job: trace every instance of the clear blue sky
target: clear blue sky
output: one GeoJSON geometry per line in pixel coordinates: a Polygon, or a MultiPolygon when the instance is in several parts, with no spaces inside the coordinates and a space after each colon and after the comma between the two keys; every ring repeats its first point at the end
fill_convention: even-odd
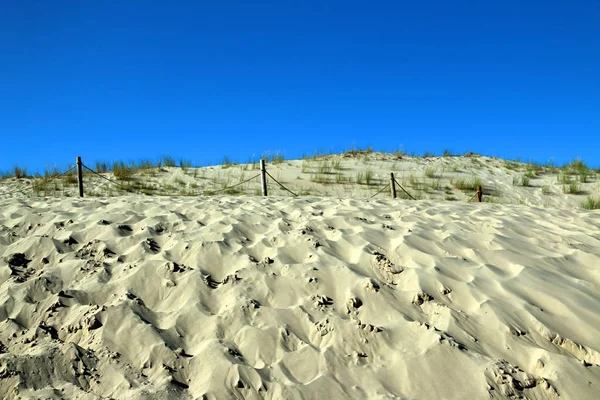
{"type": "Polygon", "coordinates": [[[391,151],[401,146],[409,152],[471,151],[499,157],[563,163],[579,156],[591,166],[600,167],[600,1],[344,1],[120,1],[18,1],[1,1],[0,24],[0,170],[10,169],[16,162],[34,171],[48,165],[67,166],[80,154],[89,165],[98,160],[157,158],[165,154],[203,164],[219,162],[226,155],[241,162],[267,151],[282,151],[288,159],[300,157],[303,152],[344,150],[353,145],[391,151]]]}

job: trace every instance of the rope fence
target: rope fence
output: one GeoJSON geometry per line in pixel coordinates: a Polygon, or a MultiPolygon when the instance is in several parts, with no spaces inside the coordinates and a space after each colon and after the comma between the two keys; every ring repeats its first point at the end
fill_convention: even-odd
{"type": "Polygon", "coordinates": [[[290,193],[294,196],[297,197],[298,195],[290,190],[278,181],[269,173],[265,171],[268,176],[274,181],[282,188],[290,193]]]}
{"type": "MultiPolygon", "coordinates": [[[[79,197],[84,197],[83,182],[83,170],[88,171],[94,175],[128,193],[138,193],[130,187],[127,187],[118,182],[107,177],[89,167],[82,162],[81,157],[77,157],[76,165],[71,167],[61,174],[55,174],[48,178],[41,178],[44,185],[49,183],[72,172],[73,170],[77,169],[77,181],[79,189],[79,197]]],[[[267,197],[267,177],[276,183],[282,190],[286,191],[295,197],[300,196],[280,182],[267,171],[264,160],[260,160],[260,173],[233,185],[214,190],[204,189],[204,192],[212,195],[228,191],[234,189],[251,181],[259,177],[261,177],[262,195],[267,197]]],[[[390,188],[392,198],[397,198],[396,191],[397,186],[412,200],[417,200],[395,179],[393,171],[390,175],[390,181],[368,198],[373,198],[390,188]]],[[[477,197],[479,202],[482,202],[483,190],[479,185],[476,192],[467,202],[471,202],[477,197]]],[[[28,189],[21,188],[5,193],[0,193],[0,196],[16,194],[21,193],[27,196],[28,189]]],[[[34,193],[40,189],[32,181],[32,188],[28,190],[34,193]]]]}
{"type": "Polygon", "coordinates": [[[213,194],[225,191],[230,190],[236,187],[246,183],[260,176],[260,174],[257,174],[257,175],[244,181],[238,183],[234,185],[217,190],[205,190],[208,192],[213,194]]]}
{"type": "MultiPolygon", "coordinates": [[[[51,177],[47,178],[45,177],[40,179],[46,184],[49,183],[58,178],[66,175],[76,168],[76,166],[73,166],[61,174],[53,174],[51,177]]],[[[9,195],[17,193],[23,193],[24,195],[28,195],[24,189],[18,189],[13,191],[4,193],[0,193],[0,196],[5,195],[9,195]]],[[[34,188],[30,188],[31,192],[35,192],[34,188]]]]}
{"type": "Polygon", "coordinates": [[[373,198],[382,192],[390,186],[390,184],[385,185],[381,190],[380,190],[376,193],[369,198],[373,198]]]}
{"type": "Polygon", "coordinates": [[[132,192],[129,189],[114,181],[106,177],[95,171],[83,164],[82,163],[83,168],[84,168],[89,171],[103,179],[117,186],[123,190],[128,192],[132,192]]]}
{"type": "Polygon", "coordinates": [[[409,192],[404,189],[402,185],[399,184],[395,178],[393,178],[393,182],[401,188],[403,192],[407,194],[412,200],[416,200],[409,192]]]}

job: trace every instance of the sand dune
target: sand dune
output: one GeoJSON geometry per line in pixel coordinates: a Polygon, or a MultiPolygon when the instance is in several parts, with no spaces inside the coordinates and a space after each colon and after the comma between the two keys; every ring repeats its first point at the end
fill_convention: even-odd
{"type": "MultiPolygon", "coordinates": [[[[312,196],[346,198],[391,198],[390,190],[384,187],[390,183],[390,172],[394,173],[397,182],[414,198],[419,200],[452,201],[466,202],[475,195],[477,185],[482,185],[485,193],[483,201],[498,204],[521,204],[550,208],[580,208],[585,198],[600,199],[600,171],[588,168],[583,164],[574,168],[573,164],[560,168],[509,161],[485,156],[427,157],[415,157],[373,152],[322,156],[267,164],[269,195],[287,197],[291,194],[274,182],[271,176],[302,197],[312,196]]],[[[108,172],[102,174],[103,178],[88,171],[84,177],[85,197],[102,197],[123,196],[133,194],[191,196],[218,194],[256,196],[262,195],[258,164],[225,164],[200,168],[160,167],[140,167],[133,169],[124,177],[108,172]],[[113,184],[104,178],[113,179],[113,184]]],[[[78,197],[78,188],[76,175],[56,177],[49,180],[33,177],[0,179],[0,198],[78,197]]],[[[398,197],[409,199],[405,192],[397,188],[398,197]]]]}
{"type": "Polygon", "coordinates": [[[0,200],[0,396],[4,398],[247,399],[366,399],[469,399],[522,397],[533,399],[593,399],[600,391],[600,214],[596,212],[482,204],[307,198],[238,198],[234,197],[166,198],[131,197],[106,199],[0,200]]]}

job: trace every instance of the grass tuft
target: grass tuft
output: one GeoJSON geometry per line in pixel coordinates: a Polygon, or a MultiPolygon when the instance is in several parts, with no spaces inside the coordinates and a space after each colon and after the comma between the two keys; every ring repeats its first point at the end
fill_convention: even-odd
{"type": "Polygon", "coordinates": [[[165,167],[176,167],[176,162],[174,158],[170,156],[166,155],[164,155],[160,161],[161,165],[165,167]]]}
{"type": "Polygon", "coordinates": [[[580,185],[578,182],[572,181],[574,182],[571,182],[567,185],[563,185],[563,192],[566,194],[576,194],[580,193],[580,185]]]}
{"type": "Polygon", "coordinates": [[[363,184],[365,180],[365,175],[363,171],[357,171],[356,176],[356,183],[359,184],[363,184]]]}
{"type": "Polygon", "coordinates": [[[580,174],[588,171],[588,168],[586,164],[581,159],[577,158],[575,160],[568,164],[568,168],[574,171],[575,171],[576,174],[580,174]]]}
{"type": "Polygon", "coordinates": [[[272,155],[272,159],[271,160],[273,164],[279,164],[284,162],[285,160],[284,154],[280,152],[277,151],[272,155]]]}
{"type": "Polygon", "coordinates": [[[14,165],[13,170],[13,176],[18,179],[20,179],[24,178],[28,176],[27,171],[28,170],[24,167],[18,166],[19,165],[14,165]]]}
{"type": "Polygon", "coordinates": [[[341,163],[341,158],[337,157],[332,160],[332,165],[333,169],[337,171],[341,171],[342,170],[341,163]]]}
{"type": "Polygon", "coordinates": [[[95,171],[98,173],[104,173],[108,172],[109,167],[107,162],[103,161],[97,161],[95,164],[95,171]]]}
{"type": "Polygon", "coordinates": [[[113,163],[112,170],[114,177],[119,180],[130,180],[133,175],[133,170],[136,166],[133,164],[127,165],[124,161],[118,160],[113,163]]]}
{"type": "Polygon", "coordinates": [[[600,209],[600,198],[594,198],[590,196],[588,196],[581,204],[581,206],[585,209],[592,210],[596,210],[600,209]]]}
{"type": "Polygon", "coordinates": [[[513,176],[513,185],[516,186],[521,186],[526,187],[530,186],[530,176],[527,174],[520,176],[513,176]]]}
{"type": "Polygon", "coordinates": [[[437,171],[435,168],[431,167],[427,167],[424,172],[425,176],[429,178],[435,178],[437,175],[437,171]]]}
{"type": "Polygon", "coordinates": [[[371,185],[373,183],[374,177],[374,173],[372,169],[371,168],[367,168],[365,172],[365,182],[367,185],[371,185]]]}
{"type": "Polygon", "coordinates": [[[192,163],[190,160],[184,159],[180,159],[179,164],[180,168],[184,170],[185,171],[190,168],[192,167],[192,163]]]}
{"type": "Polygon", "coordinates": [[[451,184],[457,189],[464,191],[475,191],[478,186],[483,186],[482,180],[478,177],[473,177],[466,179],[462,178],[452,179],[451,184]]]}

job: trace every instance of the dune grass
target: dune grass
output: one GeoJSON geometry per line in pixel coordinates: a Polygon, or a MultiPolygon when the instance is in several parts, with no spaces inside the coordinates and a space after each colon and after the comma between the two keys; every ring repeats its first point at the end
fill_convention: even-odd
{"type": "Polygon", "coordinates": [[[432,167],[427,167],[426,169],[425,167],[424,175],[428,178],[435,178],[437,175],[437,169],[436,169],[432,167]]]}
{"type": "Polygon", "coordinates": [[[317,168],[317,173],[320,174],[326,175],[327,174],[331,174],[332,172],[333,167],[329,160],[326,159],[319,162],[317,168]]]}
{"type": "Polygon", "coordinates": [[[513,184],[514,186],[518,186],[529,187],[530,185],[530,177],[527,173],[523,175],[519,176],[513,176],[513,184]]]}
{"type": "Polygon", "coordinates": [[[342,170],[341,163],[341,158],[339,157],[337,157],[332,160],[332,168],[337,171],[341,171],[342,170]]]}
{"type": "Polygon", "coordinates": [[[161,159],[159,160],[158,167],[164,166],[165,167],[176,167],[176,162],[174,158],[168,155],[163,155],[161,159]]]}
{"type": "Polygon", "coordinates": [[[589,196],[581,203],[581,207],[585,209],[592,210],[596,210],[600,209],[600,197],[596,198],[592,197],[593,196],[589,196]]]}
{"type": "Polygon", "coordinates": [[[476,191],[478,186],[483,186],[482,180],[478,177],[473,177],[469,178],[453,178],[450,183],[457,189],[463,191],[476,191]]]}
{"type": "Polygon", "coordinates": [[[95,171],[98,173],[107,173],[109,169],[109,166],[107,162],[103,161],[98,161],[96,162],[95,163],[95,171]]]}
{"type": "Polygon", "coordinates": [[[28,177],[28,172],[26,167],[23,167],[18,165],[14,165],[12,171],[12,177],[13,175],[16,179],[20,179],[28,177]]]}
{"type": "Polygon", "coordinates": [[[186,159],[180,159],[179,164],[180,168],[185,171],[188,169],[192,168],[192,163],[190,160],[186,159]]]}
{"type": "Polygon", "coordinates": [[[563,185],[563,192],[566,194],[576,194],[580,193],[581,189],[580,184],[577,182],[573,181],[568,184],[563,185]]]}
{"type": "Polygon", "coordinates": [[[374,184],[374,172],[371,168],[367,168],[365,171],[365,181],[366,185],[370,186],[373,182],[374,184]]]}
{"type": "Polygon", "coordinates": [[[121,160],[118,160],[113,163],[112,168],[112,172],[114,176],[117,180],[129,180],[133,177],[136,167],[135,163],[128,164],[121,160]]]}
{"type": "Polygon", "coordinates": [[[324,184],[330,184],[331,182],[329,175],[322,173],[318,172],[312,175],[311,176],[310,181],[315,183],[324,184]]]}

